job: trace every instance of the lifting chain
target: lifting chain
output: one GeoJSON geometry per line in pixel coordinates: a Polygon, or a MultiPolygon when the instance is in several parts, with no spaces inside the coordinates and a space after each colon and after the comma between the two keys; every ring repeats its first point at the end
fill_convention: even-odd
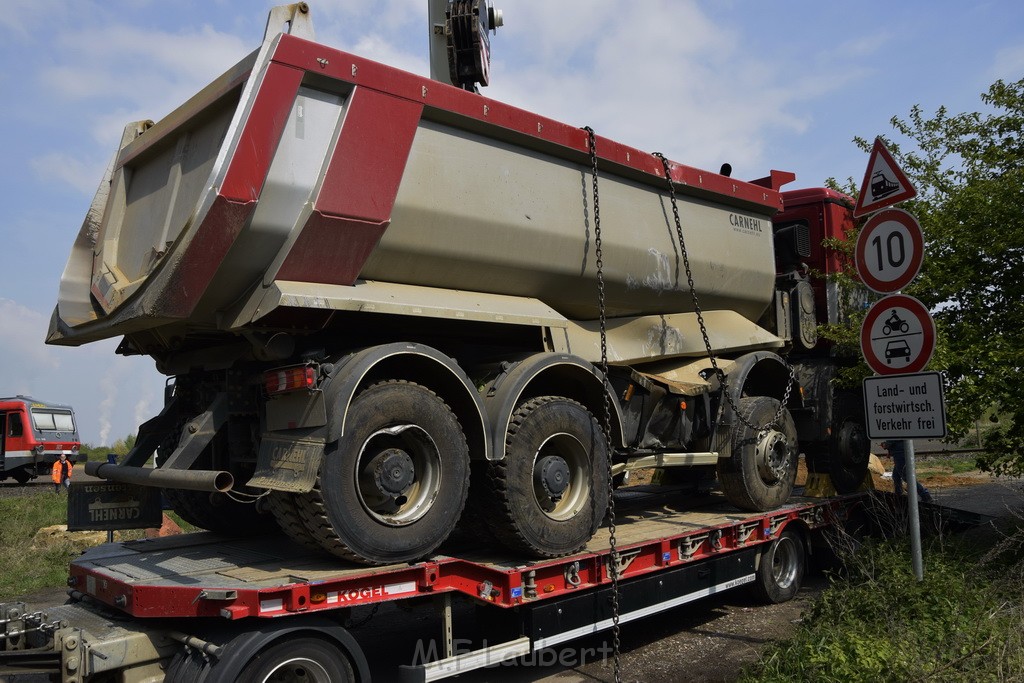
{"type": "Polygon", "coordinates": [[[665,155],[656,152],[652,154],[662,162],[669,193],[674,220],[689,291],[704,344],[713,369],[720,381],[723,393],[736,418],[744,425],[760,434],[764,434],[779,424],[788,404],[793,386],[796,384],[794,367],[786,362],[789,375],[782,402],[772,420],[762,425],[752,424],[739,410],[729,390],[726,374],[720,369],[712,349],[696,290],[684,238],[674,185],[672,179],[669,161],[665,155]]]}
{"type": "MultiPolygon", "coordinates": [[[[587,125],[588,145],[592,171],[594,219],[594,244],[595,262],[598,290],[598,300],[601,358],[600,364],[603,383],[603,404],[604,412],[602,424],[606,449],[608,500],[607,514],[609,525],[610,567],[617,567],[619,558],[617,549],[614,486],[612,472],[611,412],[607,344],[605,289],[603,273],[603,260],[598,183],[598,160],[596,146],[596,137],[593,129],[587,125]]],[[[618,571],[610,572],[612,592],[612,634],[614,682],[619,683],[621,679],[620,652],[619,598],[618,571]]]]}

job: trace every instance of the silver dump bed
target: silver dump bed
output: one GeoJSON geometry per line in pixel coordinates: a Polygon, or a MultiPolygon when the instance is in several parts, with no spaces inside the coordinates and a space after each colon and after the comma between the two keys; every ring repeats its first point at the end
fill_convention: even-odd
{"type": "MultiPolygon", "coordinates": [[[[278,34],[163,120],[130,125],[77,238],[63,276],[47,342],[71,345],[153,329],[164,335],[231,334],[260,325],[276,308],[293,307],[290,327],[316,326],[315,309],[345,306],[364,311],[372,297],[427,302],[443,293],[490,296],[486,305],[515,317],[519,300],[528,302],[524,315],[580,321],[597,319],[594,202],[588,132],[474,94],[353,56],[295,35],[278,34]]],[[[717,313],[736,338],[725,346],[777,345],[777,340],[753,324],[771,300],[775,273],[770,217],[780,208],[779,175],[750,183],[674,163],[672,167],[693,278],[703,309],[717,313]]],[[[693,310],[660,159],[598,136],[600,210],[607,311],[609,318],[685,314],[693,310]]]]}

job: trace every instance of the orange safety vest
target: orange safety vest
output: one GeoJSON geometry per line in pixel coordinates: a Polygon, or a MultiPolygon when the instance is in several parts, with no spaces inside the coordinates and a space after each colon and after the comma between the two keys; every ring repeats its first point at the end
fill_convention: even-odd
{"type": "MultiPolygon", "coordinates": [[[[61,462],[59,459],[54,462],[53,468],[51,474],[52,481],[56,484],[62,484],[61,475],[61,462]]],[[[67,467],[67,479],[71,479],[73,465],[71,461],[67,459],[66,463],[67,467]]]]}

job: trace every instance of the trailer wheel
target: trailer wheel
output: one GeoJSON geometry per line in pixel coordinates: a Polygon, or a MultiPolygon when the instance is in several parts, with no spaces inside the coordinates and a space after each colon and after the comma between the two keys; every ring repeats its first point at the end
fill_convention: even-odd
{"type": "Polygon", "coordinates": [[[164,679],[165,683],[194,683],[203,680],[209,666],[209,660],[204,654],[191,648],[181,647],[172,657],[166,669],[164,679]]]}
{"type": "Polygon", "coordinates": [[[351,663],[338,647],[323,639],[315,637],[296,637],[279,640],[255,656],[242,671],[237,680],[255,683],[281,683],[292,682],[315,683],[342,683],[355,681],[355,674],[351,663]]]}
{"type": "Polygon", "coordinates": [[[806,553],[802,539],[798,531],[786,530],[762,553],[754,582],[751,586],[751,593],[756,600],[765,603],[781,603],[792,599],[801,587],[806,565],[806,553]]]}
{"type": "Polygon", "coordinates": [[[739,413],[745,420],[735,419],[731,440],[732,450],[731,457],[718,461],[718,474],[723,490],[729,501],[741,509],[752,511],[766,511],[774,509],[786,502],[792,492],[797,471],[798,445],[796,428],[788,410],[783,410],[778,424],[766,431],[752,428],[745,423],[761,426],[768,424],[778,412],[779,400],[764,396],[742,397],[738,404],[739,413]]]}
{"type": "Polygon", "coordinates": [[[506,456],[504,460],[490,463],[487,499],[490,503],[489,523],[498,539],[513,550],[538,557],[555,557],[580,550],[596,532],[604,518],[608,502],[607,448],[601,428],[592,414],[581,404],[562,397],[547,396],[530,400],[517,409],[513,415],[506,437],[506,456]]]}
{"type": "Polygon", "coordinates": [[[419,385],[402,381],[390,381],[372,386],[358,395],[348,410],[344,435],[326,452],[313,491],[294,497],[303,522],[322,547],[339,557],[366,564],[382,564],[415,560],[430,553],[451,534],[465,505],[469,483],[469,459],[467,442],[455,414],[436,394],[419,385]]]}

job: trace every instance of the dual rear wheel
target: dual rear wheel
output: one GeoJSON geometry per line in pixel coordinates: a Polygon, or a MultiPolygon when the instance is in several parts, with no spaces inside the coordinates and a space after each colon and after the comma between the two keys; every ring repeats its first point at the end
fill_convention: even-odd
{"type": "Polygon", "coordinates": [[[608,504],[608,451],[605,437],[596,419],[583,405],[563,397],[545,396],[526,401],[513,414],[506,435],[506,454],[503,460],[488,463],[483,490],[474,493],[480,503],[479,507],[490,530],[502,544],[518,552],[535,557],[556,557],[581,550],[602,524],[608,504]]]}

